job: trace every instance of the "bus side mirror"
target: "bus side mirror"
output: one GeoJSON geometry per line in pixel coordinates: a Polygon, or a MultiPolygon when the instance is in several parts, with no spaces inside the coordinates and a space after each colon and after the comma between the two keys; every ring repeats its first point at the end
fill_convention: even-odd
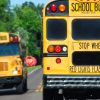
{"type": "Polygon", "coordinates": [[[24,51],[20,54],[20,59],[21,57],[23,64],[24,62],[24,60],[26,56],[26,52],[24,51]]]}
{"type": "Polygon", "coordinates": [[[41,47],[41,38],[42,40],[41,33],[39,32],[36,33],[37,43],[37,47],[41,47]]]}
{"type": "Polygon", "coordinates": [[[39,47],[40,49],[41,45],[41,40],[40,40],[38,41],[37,42],[37,47],[39,47]]]}

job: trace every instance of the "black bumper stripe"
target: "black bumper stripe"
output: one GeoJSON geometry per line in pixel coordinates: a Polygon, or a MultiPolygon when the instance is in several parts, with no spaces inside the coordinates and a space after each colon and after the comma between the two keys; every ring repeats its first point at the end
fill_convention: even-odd
{"type": "Polygon", "coordinates": [[[44,57],[68,57],[68,56],[67,52],[66,54],[58,54],[54,53],[52,54],[48,53],[44,53],[43,56],[44,57]]]}

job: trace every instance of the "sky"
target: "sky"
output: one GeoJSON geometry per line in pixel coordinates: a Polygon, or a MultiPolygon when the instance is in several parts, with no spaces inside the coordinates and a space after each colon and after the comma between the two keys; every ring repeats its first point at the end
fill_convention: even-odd
{"type": "Polygon", "coordinates": [[[38,3],[43,4],[41,3],[46,4],[48,0],[9,0],[11,1],[11,5],[21,4],[25,2],[26,1],[28,1],[35,2],[33,3],[37,5],[38,3]]]}

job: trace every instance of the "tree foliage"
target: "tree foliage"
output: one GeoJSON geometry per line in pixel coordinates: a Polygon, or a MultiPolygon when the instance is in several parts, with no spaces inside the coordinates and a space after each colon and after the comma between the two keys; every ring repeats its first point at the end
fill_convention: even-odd
{"type": "Polygon", "coordinates": [[[32,2],[26,2],[21,5],[17,5],[11,9],[12,7],[10,5],[10,0],[0,0],[0,31],[6,31],[15,33],[20,35],[21,38],[23,43],[27,46],[27,49],[28,55],[38,55],[38,56],[40,55],[40,51],[38,47],[37,46],[38,39],[37,38],[37,33],[42,32],[41,17],[41,12],[43,5],[38,4],[37,6],[32,2]]]}
{"type": "Polygon", "coordinates": [[[0,3],[0,31],[10,31],[10,30],[12,26],[13,14],[10,8],[10,0],[1,0],[0,3]]]}

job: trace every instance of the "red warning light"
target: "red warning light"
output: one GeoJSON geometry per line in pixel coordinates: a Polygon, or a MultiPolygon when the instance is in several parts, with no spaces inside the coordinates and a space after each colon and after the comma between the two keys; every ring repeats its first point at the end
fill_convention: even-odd
{"type": "Polygon", "coordinates": [[[61,46],[55,46],[55,51],[56,53],[60,53],[62,49],[61,46]]]}
{"type": "Polygon", "coordinates": [[[53,3],[50,7],[50,9],[52,12],[56,12],[57,10],[57,6],[54,4],[53,3]]]}

